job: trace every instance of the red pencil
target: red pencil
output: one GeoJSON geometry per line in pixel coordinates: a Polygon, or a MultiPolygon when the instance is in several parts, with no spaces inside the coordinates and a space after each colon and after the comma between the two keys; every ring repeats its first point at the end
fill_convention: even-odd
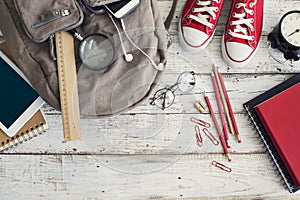
{"type": "Polygon", "coordinates": [[[232,121],[234,128],[234,130],[237,136],[239,144],[240,142],[241,144],[241,139],[239,133],[236,121],[234,115],[232,107],[230,101],[226,88],[224,82],[222,74],[219,71],[218,75],[221,82],[221,84],[223,91],[225,95],[226,100],[228,107],[229,111],[232,121]]]}
{"type": "Polygon", "coordinates": [[[224,138],[222,134],[222,132],[217,121],[217,119],[215,115],[214,111],[211,105],[209,98],[206,94],[207,93],[204,93],[205,99],[206,102],[213,119],[215,125],[221,141],[223,148],[228,159],[228,161],[231,161],[232,160],[229,154],[227,146],[224,138]]]}
{"type": "Polygon", "coordinates": [[[228,107],[223,89],[221,85],[221,80],[219,79],[217,67],[215,65],[213,71],[215,76],[217,85],[219,89],[219,93],[221,98],[220,99],[222,100],[223,106],[227,120],[228,124],[228,126],[230,133],[234,135],[234,130],[232,120],[230,116],[229,110],[228,107]]]}
{"type": "Polygon", "coordinates": [[[229,141],[228,131],[226,123],[224,116],[224,114],[221,100],[219,91],[217,83],[216,78],[212,72],[211,76],[212,80],[215,93],[217,101],[217,103],[220,115],[221,120],[224,133],[225,138],[227,145],[228,148],[230,148],[229,141]]]}

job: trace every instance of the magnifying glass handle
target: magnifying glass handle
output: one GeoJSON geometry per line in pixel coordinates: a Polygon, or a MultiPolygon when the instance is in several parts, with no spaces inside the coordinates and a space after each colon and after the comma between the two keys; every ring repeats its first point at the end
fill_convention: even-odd
{"type": "Polygon", "coordinates": [[[83,36],[74,30],[69,30],[68,32],[72,34],[74,37],[80,41],[82,41],[84,39],[83,36]]]}

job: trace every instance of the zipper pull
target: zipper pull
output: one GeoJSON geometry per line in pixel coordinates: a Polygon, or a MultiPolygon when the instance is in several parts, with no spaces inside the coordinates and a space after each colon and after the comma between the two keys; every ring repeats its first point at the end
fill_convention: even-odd
{"type": "Polygon", "coordinates": [[[40,19],[41,21],[33,25],[32,24],[32,28],[37,29],[53,21],[63,17],[71,15],[71,9],[62,9],[60,10],[50,11],[45,13],[45,14],[40,16],[40,19]]]}
{"type": "Polygon", "coordinates": [[[51,34],[49,38],[49,43],[50,51],[50,55],[51,57],[54,61],[57,60],[55,49],[55,45],[54,41],[55,43],[54,38],[54,34],[51,34]]]}

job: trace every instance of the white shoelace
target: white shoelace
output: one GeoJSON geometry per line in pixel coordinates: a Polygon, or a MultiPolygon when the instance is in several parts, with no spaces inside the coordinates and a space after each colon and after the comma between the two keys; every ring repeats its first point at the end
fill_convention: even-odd
{"type": "Polygon", "coordinates": [[[245,12],[239,13],[233,13],[233,17],[238,19],[236,21],[232,21],[230,25],[235,26],[236,26],[234,30],[229,30],[228,34],[229,34],[234,37],[247,40],[253,40],[255,39],[254,36],[249,35],[247,27],[249,27],[253,32],[254,28],[253,26],[254,18],[250,18],[248,19],[246,18],[246,14],[254,15],[253,7],[257,2],[257,0],[255,0],[249,4],[250,9],[246,8],[246,4],[244,3],[238,3],[235,5],[237,9],[243,7],[243,11],[245,12]],[[242,27],[241,25],[246,25],[246,27],[242,27]]]}
{"type": "Polygon", "coordinates": [[[192,12],[195,13],[197,13],[197,15],[188,15],[188,18],[190,18],[202,24],[211,28],[214,28],[214,24],[210,23],[209,20],[210,16],[212,16],[214,20],[215,18],[216,20],[216,16],[215,12],[218,12],[218,7],[214,7],[210,5],[212,5],[212,1],[219,3],[220,3],[220,0],[209,0],[201,1],[199,0],[195,3],[199,6],[203,6],[200,8],[193,8],[192,12]],[[206,14],[200,14],[202,13],[208,13],[206,14]]]}

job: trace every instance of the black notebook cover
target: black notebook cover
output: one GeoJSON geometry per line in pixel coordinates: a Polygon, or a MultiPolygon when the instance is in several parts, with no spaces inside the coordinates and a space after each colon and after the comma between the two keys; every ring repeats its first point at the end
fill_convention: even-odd
{"type": "Polygon", "coordinates": [[[295,184],[284,163],[280,157],[277,150],[276,150],[275,146],[272,142],[271,139],[254,109],[254,107],[276,95],[296,84],[300,82],[300,74],[296,74],[289,79],[267,91],[264,93],[247,102],[243,105],[251,119],[266,147],[280,173],[290,192],[295,192],[300,189],[300,187],[295,185],[295,184]]]}

